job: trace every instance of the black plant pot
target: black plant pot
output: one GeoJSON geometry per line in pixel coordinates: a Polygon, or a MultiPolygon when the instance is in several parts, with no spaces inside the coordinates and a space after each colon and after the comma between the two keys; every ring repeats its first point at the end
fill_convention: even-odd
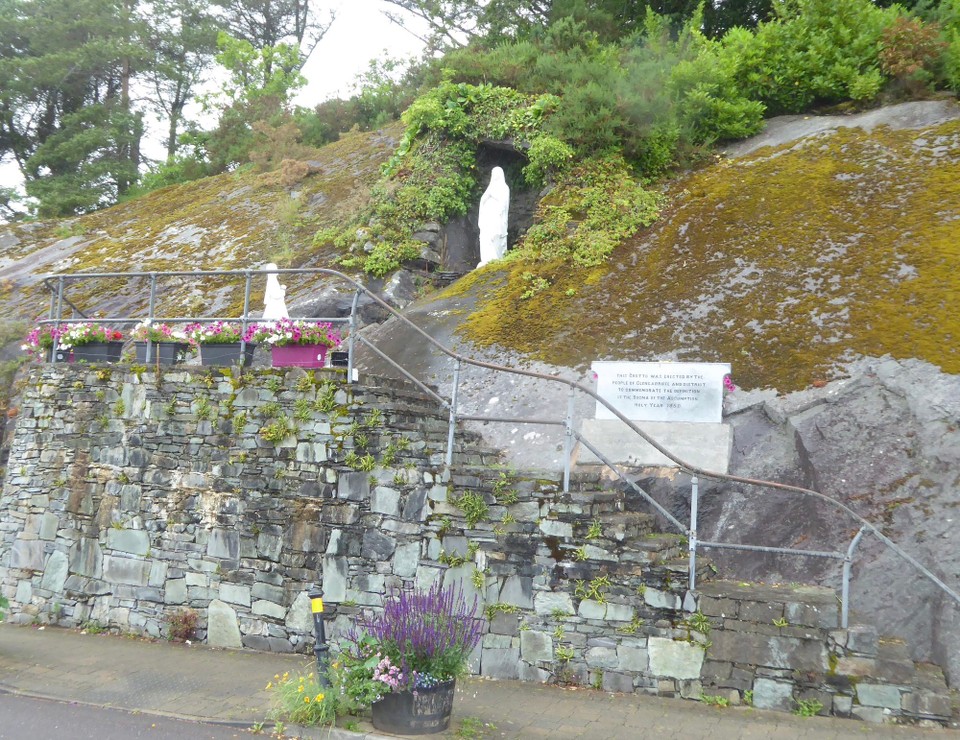
{"type": "Polygon", "coordinates": [[[400,735],[434,734],[448,730],[454,700],[455,680],[450,680],[431,688],[387,694],[379,701],[372,705],[372,719],[374,727],[378,730],[400,735]]]}
{"type": "Polygon", "coordinates": [[[206,366],[227,366],[239,363],[245,366],[252,364],[256,344],[246,343],[242,356],[240,349],[242,343],[234,343],[210,344],[200,344],[199,349],[201,365],[206,366]]]}
{"type": "MultiPolygon", "coordinates": [[[[186,343],[172,342],[153,342],[150,354],[150,363],[169,364],[177,364],[184,361],[190,346],[186,343]]],[[[137,363],[147,363],[147,348],[148,342],[139,342],[135,343],[137,363]]]]}
{"type": "Polygon", "coordinates": [[[74,347],[70,350],[58,349],[54,361],[61,362],[65,360],[70,362],[105,363],[119,362],[124,342],[114,341],[106,342],[93,342],[74,347]]]}

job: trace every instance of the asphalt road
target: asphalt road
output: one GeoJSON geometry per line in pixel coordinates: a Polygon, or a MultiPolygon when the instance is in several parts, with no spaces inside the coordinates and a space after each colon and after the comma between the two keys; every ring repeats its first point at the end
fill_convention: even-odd
{"type": "Polygon", "coordinates": [[[107,740],[127,740],[131,738],[149,738],[153,740],[181,740],[194,739],[225,740],[235,738],[253,738],[248,728],[242,728],[172,719],[160,716],[139,714],[117,709],[103,708],[0,693],[0,737],[4,740],[44,740],[48,738],[59,738],[107,740]]]}

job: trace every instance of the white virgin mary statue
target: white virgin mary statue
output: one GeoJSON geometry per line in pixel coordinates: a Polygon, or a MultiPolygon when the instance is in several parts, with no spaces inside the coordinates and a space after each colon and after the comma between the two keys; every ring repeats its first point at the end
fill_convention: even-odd
{"type": "Polygon", "coordinates": [[[481,198],[478,223],[479,229],[480,255],[479,267],[504,256],[507,249],[507,232],[510,191],[505,179],[503,169],[495,166],[492,171],[489,185],[481,198]]]}
{"type": "Polygon", "coordinates": [[[269,263],[264,266],[264,270],[268,272],[264,300],[264,309],[262,317],[262,321],[273,321],[289,317],[285,301],[285,294],[286,286],[280,284],[276,271],[278,266],[273,263],[269,263]]]}

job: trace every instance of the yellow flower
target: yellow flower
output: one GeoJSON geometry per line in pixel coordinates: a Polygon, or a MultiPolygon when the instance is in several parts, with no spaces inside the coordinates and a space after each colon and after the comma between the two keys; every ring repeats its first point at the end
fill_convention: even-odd
{"type": "Polygon", "coordinates": [[[283,679],[285,680],[289,677],[289,673],[287,672],[286,671],[283,675],[283,679]]]}
{"type": "Polygon", "coordinates": [[[314,675],[312,672],[308,674],[307,678],[312,680],[314,675]]]}
{"type": "Polygon", "coordinates": [[[304,691],[304,686],[302,685],[301,684],[298,688],[298,692],[301,693],[304,691]]]}
{"type": "Polygon", "coordinates": [[[268,682],[268,683],[265,688],[265,690],[268,690],[272,688],[272,682],[268,682]]]}
{"type": "Polygon", "coordinates": [[[315,698],[316,703],[317,702],[321,702],[324,698],[324,694],[320,693],[319,692],[315,698]]]}
{"type": "Polygon", "coordinates": [[[299,679],[299,681],[301,684],[304,683],[304,679],[305,680],[303,676],[300,676],[299,679]]]}
{"type": "Polygon", "coordinates": [[[304,698],[304,702],[307,704],[309,704],[311,700],[309,696],[305,696],[304,698]]]}
{"type": "Polygon", "coordinates": [[[280,679],[280,678],[279,674],[275,674],[274,679],[279,681],[280,679]]]}

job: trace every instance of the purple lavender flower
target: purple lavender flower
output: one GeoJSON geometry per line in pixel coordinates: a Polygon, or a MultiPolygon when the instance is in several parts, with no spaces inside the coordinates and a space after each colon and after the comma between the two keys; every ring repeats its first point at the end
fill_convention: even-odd
{"type": "Polygon", "coordinates": [[[469,605],[460,588],[444,588],[437,582],[426,592],[406,588],[388,597],[382,612],[360,617],[347,639],[357,647],[365,635],[374,641],[379,652],[385,656],[375,668],[373,678],[386,684],[394,691],[428,687],[452,678],[464,671],[467,659],[482,637],[484,626],[483,618],[478,614],[479,604],[476,596],[469,605]]]}

